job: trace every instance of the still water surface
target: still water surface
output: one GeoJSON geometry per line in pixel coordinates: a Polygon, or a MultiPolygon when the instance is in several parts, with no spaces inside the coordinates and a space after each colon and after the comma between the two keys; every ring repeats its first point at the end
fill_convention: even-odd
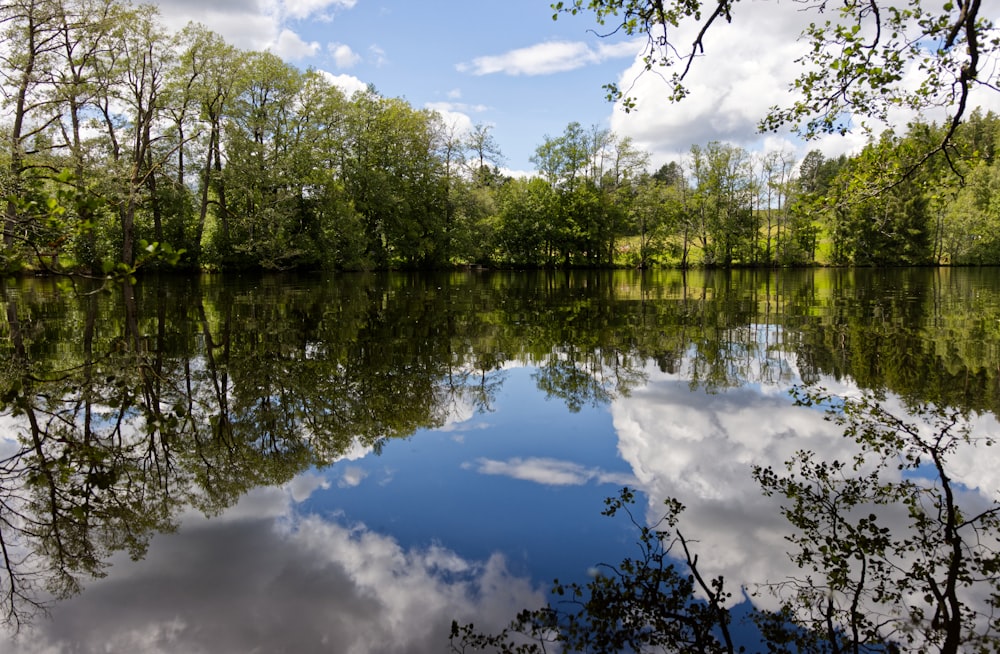
{"type": "MultiPolygon", "coordinates": [[[[0,337],[0,534],[6,555],[0,585],[3,614],[21,632],[0,641],[0,652],[443,652],[453,618],[487,629],[505,624],[519,609],[544,603],[552,579],[585,581],[598,563],[634,554],[635,528],[600,514],[604,499],[626,484],[642,492],[640,517],[657,518],[663,497],[684,502],[684,531],[696,543],[706,572],[746,588],[790,574],[783,522],[775,500],[763,497],[749,473],[753,464],[778,465],[803,448],[830,459],[850,457],[853,447],[818,410],[795,406],[788,390],[799,385],[847,394],[874,389],[898,412],[927,401],[971,411],[977,430],[1000,434],[995,417],[1000,401],[1000,269],[926,270],[885,271],[525,273],[144,279],[136,287],[94,289],[35,279],[6,282],[0,337]]],[[[970,491],[991,499],[1000,487],[1000,466],[994,454],[969,450],[955,456],[953,474],[970,491]]]]}

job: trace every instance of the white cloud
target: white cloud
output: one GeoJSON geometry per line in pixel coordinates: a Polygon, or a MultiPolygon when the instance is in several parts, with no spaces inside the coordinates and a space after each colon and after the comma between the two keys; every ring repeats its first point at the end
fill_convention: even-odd
{"type": "Polygon", "coordinates": [[[627,475],[606,472],[599,469],[588,468],[572,462],[548,458],[514,458],[504,461],[481,458],[476,460],[475,465],[467,463],[462,466],[467,469],[473,469],[480,474],[501,475],[545,485],[556,486],[582,485],[595,480],[598,484],[611,483],[618,485],[634,485],[636,480],[627,475]]]}
{"type": "MultiPolygon", "coordinates": [[[[636,101],[636,111],[627,114],[617,106],[611,117],[611,128],[620,135],[632,137],[638,146],[651,152],[656,162],[675,160],[687,153],[693,144],[703,145],[712,140],[726,141],[750,149],[762,148],[763,138],[757,131],[758,124],[772,105],[788,102],[787,84],[802,68],[794,62],[806,45],[796,40],[802,26],[800,20],[787,20],[787,5],[761,5],[740,16],[731,24],[719,24],[707,34],[704,57],[695,58],[686,82],[689,93],[680,103],[671,104],[668,99],[670,88],[666,79],[675,69],[643,72],[644,64],[638,57],[617,81],[620,89],[636,101]]],[[[676,43],[686,43],[692,41],[688,34],[678,33],[676,43]]]]}
{"type": "Polygon", "coordinates": [[[376,44],[372,44],[368,49],[371,60],[377,68],[386,64],[388,60],[385,50],[376,44]]]}
{"type": "MultiPolygon", "coordinates": [[[[469,111],[482,111],[485,109],[460,103],[446,102],[432,102],[425,104],[425,108],[438,113],[445,124],[452,130],[454,134],[459,136],[471,133],[475,123],[469,115],[469,111]]],[[[465,420],[472,416],[468,415],[465,420]]]]}
{"type": "Polygon", "coordinates": [[[296,60],[314,56],[320,51],[320,44],[317,42],[305,42],[294,32],[286,28],[281,31],[276,41],[270,49],[275,54],[287,60],[296,60]]]}
{"type": "Polygon", "coordinates": [[[356,77],[345,74],[336,75],[324,70],[319,70],[320,74],[324,76],[330,83],[344,91],[346,95],[350,96],[357,92],[363,92],[367,90],[368,84],[356,77]]]}
{"type": "MultiPolygon", "coordinates": [[[[644,63],[638,58],[615,80],[621,90],[636,100],[637,110],[628,114],[617,106],[611,116],[611,128],[621,136],[632,136],[637,146],[652,153],[654,165],[683,158],[693,144],[703,145],[712,140],[724,141],[752,150],[764,150],[774,136],[793,144],[796,155],[800,160],[808,150],[818,149],[828,156],[857,152],[867,143],[867,135],[859,129],[845,136],[826,134],[806,143],[788,130],[775,135],[758,133],[758,124],[773,106],[788,107],[795,98],[789,85],[806,69],[795,61],[808,51],[809,43],[799,37],[809,22],[817,19],[816,13],[788,3],[754,3],[751,7],[735,8],[732,23],[716,22],[706,34],[704,53],[695,58],[685,83],[690,94],[678,103],[669,103],[670,88],[667,80],[678,68],[661,69],[643,73],[644,63]]],[[[911,110],[899,108],[891,112],[888,125],[902,128],[917,117],[911,110]]],[[[1000,94],[981,88],[970,106],[984,105],[994,107],[1000,105],[1000,94]]],[[[671,35],[674,44],[690,44],[694,39],[693,25],[683,25],[671,35]]],[[[908,74],[910,88],[915,88],[925,76],[915,65],[908,74]]],[[[923,116],[927,120],[943,121],[949,106],[923,116]]],[[[875,132],[883,131],[886,125],[875,125],[875,132]]]]}
{"type": "Polygon", "coordinates": [[[447,101],[449,102],[430,102],[425,104],[426,108],[442,113],[452,112],[479,113],[487,111],[490,108],[483,104],[475,105],[471,104],[447,101]]]}
{"type": "Polygon", "coordinates": [[[356,53],[347,44],[334,43],[328,44],[328,49],[333,57],[337,68],[343,69],[352,67],[361,61],[361,56],[356,53]]]}
{"type": "Polygon", "coordinates": [[[584,42],[551,41],[523,48],[512,50],[500,55],[476,57],[471,63],[461,63],[457,67],[460,72],[469,72],[475,75],[486,75],[500,73],[508,75],[543,75],[568,71],[594,64],[610,59],[634,56],[641,46],[635,41],[627,41],[614,44],[601,43],[594,47],[584,42]]]}
{"type": "Polygon", "coordinates": [[[317,490],[329,488],[329,483],[325,477],[314,473],[304,473],[297,476],[290,482],[286,486],[291,495],[292,501],[300,503],[307,499],[317,490]]]}
{"type": "Polygon", "coordinates": [[[501,169],[502,174],[509,177],[514,178],[530,179],[539,176],[538,170],[527,170],[507,168],[505,167],[501,169]]]}
{"type": "Polygon", "coordinates": [[[285,15],[294,19],[302,19],[314,17],[329,8],[349,9],[355,6],[357,0],[284,0],[283,7],[285,15]]]}
{"type": "Polygon", "coordinates": [[[209,2],[201,0],[158,0],[157,5],[161,11],[161,16],[164,26],[172,32],[177,32],[190,22],[202,23],[221,35],[227,42],[239,48],[249,50],[263,50],[273,43],[280,30],[276,7],[269,7],[261,2],[246,2],[242,0],[224,0],[209,2]]]}

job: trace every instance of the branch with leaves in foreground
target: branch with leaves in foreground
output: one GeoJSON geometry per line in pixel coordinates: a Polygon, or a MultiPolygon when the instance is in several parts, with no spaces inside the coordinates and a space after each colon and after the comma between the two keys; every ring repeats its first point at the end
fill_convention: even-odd
{"type": "MultiPolygon", "coordinates": [[[[892,125],[894,113],[902,109],[919,116],[936,109],[948,114],[943,137],[903,170],[906,177],[939,152],[949,157],[948,146],[967,113],[974,90],[997,91],[997,67],[1000,62],[1000,30],[982,0],[948,0],[942,3],[927,3],[920,0],[845,0],[837,4],[821,0],[802,0],[774,9],[814,15],[797,38],[805,47],[797,61],[801,71],[796,78],[786,80],[792,100],[783,106],[775,104],[757,123],[761,132],[791,128],[808,140],[827,134],[845,134],[859,126],[868,132],[878,125],[892,125]]],[[[682,101],[689,93],[690,79],[696,75],[696,60],[705,56],[708,33],[726,23],[748,19],[739,11],[758,12],[770,9],[758,3],[741,7],[737,0],[566,0],[552,3],[553,17],[590,13],[607,31],[605,37],[616,35],[646,37],[640,53],[643,72],[657,74],[668,81],[667,101],[682,101]]],[[[605,84],[608,100],[619,101],[627,112],[637,108],[636,99],[616,83],[605,84]]],[[[729,57],[724,44],[713,56],[729,57]]]]}
{"type": "Polygon", "coordinates": [[[637,652],[670,651],[714,654],[744,652],[843,654],[906,652],[993,652],[1000,648],[996,610],[1000,601],[1000,503],[995,496],[977,509],[959,499],[966,494],[949,473],[948,461],[960,448],[992,445],[990,439],[974,437],[967,416],[956,410],[918,406],[911,420],[897,417],[869,393],[858,399],[843,399],[818,391],[795,390],[797,404],[821,407],[860,448],[852,461],[822,461],[813,452],[801,451],[778,468],[755,466],[752,473],[765,495],[778,497],[789,526],[790,557],[800,571],[791,578],[752,589],[756,596],[769,592],[777,601],[777,609],[752,609],[749,618],[761,639],[756,644],[734,642],[731,596],[722,577],[704,578],[697,555],[679,529],[684,508],[676,499],[667,499],[663,516],[650,527],[634,517],[635,492],[627,488],[606,501],[605,516],[626,515],[638,532],[638,554],[615,565],[602,565],[600,574],[584,585],[553,583],[554,602],[540,609],[521,611],[507,628],[496,634],[478,632],[473,624],[451,624],[450,652],[486,651],[522,654],[540,654],[551,650],[583,652],[637,652]]]}

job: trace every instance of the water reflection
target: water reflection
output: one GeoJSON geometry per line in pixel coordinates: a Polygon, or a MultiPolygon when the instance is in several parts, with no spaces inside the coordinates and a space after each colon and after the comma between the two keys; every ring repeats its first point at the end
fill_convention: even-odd
{"type": "Polygon", "coordinates": [[[510,575],[501,556],[471,562],[440,545],[406,549],[391,537],[358,525],[349,525],[299,513],[290,487],[253,490],[231,509],[211,520],[195,515],[184,515],[179,533],[159,536],[141,563],[116,557],[112,576],[90,585],[84,596],[54,607],[52,618],[23,634],[12,651],[29,653],[58,651],[175,652],[441,652],[442,638],[455,616],[496,628],[522,607],[539,605],[543,594],[526,579],[510,575]]]}
{"type": "MultiPolygon", "coordinates": [[[[850,393],[865,387],[884,393],[902,410],[916,402],[939,402],[982,413],[980,428],[997,433],[1000,294],[996,280],[983,271],[814,272],[779,275],[666,274],[653,278],[630,274],[346,277],[323,280],[275,278],[194,282],[164,280],[97,294],[30,279],[6,288],[0,375],[3,465],[0,469],[0,551],[5,554],[2,607],[14,627],[56,599],[53,619],[36,623],[26,644],[81,649],[108,639],[129,651],[243,651],[251,641],[267,650],[322,651],[355,642],[360,651],[437,651],[433,636],[454,617],[482,625],[540,601],[539,585],[609,556],[600,547],[627,546],[628,537],[601,524],[599,499],[626,482],[644,490],[653,509],[661,497],[676,496],[690,507],[685,517],[709,569],[740,585],[780,578],[790,570],[777,504],[761,495],[749,472],[753,463],[779,464],[804,447],[830,460],[850,457],[856,450],[819,413],[793,406],[786,389],[799,381],[850,393]]],[[[999,486],[993,457],[963,449],[951,462],[957,478],[990,500],[999,486]]]]}
{"type": "MultiPolygon", "coordinates": [[[[611,404],[622,458],[627,461],[648,501],[647,516],[651,521],[663,514],[662,498],[678,498],[687,508],[683,515],[684,535],[696,542],[704,576],[724,576],[730,588],[745,588],[748,592],[802,574],[786,553],[791,547],[786,537],[792,530],[779,509],[790,501],[782,496],[765,497],[752,473],[753,465],[770,465],[780,470],[801,451],[813,452],[816,460],[850,462],[859,454],[874,459],[872,453],[851,438],[844,438],[842,427],[827,420],[819,409],[795,406],[785,389],[778,385],[735,389],[722,394],[690,393],[685,379],[668,375],[652,375],[648,386],[611,404]]],[[[992,414],[972,417],[972,442],[961,444],[949,459],[947,467],[952,480],[963,488],[962,503],[970,516],[979,514],[1000,497],[1000,455],[979,439],[1000,434],[1000,425],[992,414]]],[[[910,520],[905,507],[900,505],[883,516],[892,533],[905,534],[910,520]]],[[[829,390],[841,396],[857,397],[860,390],[852,384],[838,384],[831,377],[823,379],[829,390]]],[[[898,396],[887,396],[882,406],[897,416],[908,414],[898,396]]],[[[755,595],[755,605],[776,610],[776,598],[766,592],[755,595]]],[[[898,482],[904,474],[893,466],[879,476],[884,484],[898,482]]],[[[733,604],[744,599],[736,594],[733,604]]]]}

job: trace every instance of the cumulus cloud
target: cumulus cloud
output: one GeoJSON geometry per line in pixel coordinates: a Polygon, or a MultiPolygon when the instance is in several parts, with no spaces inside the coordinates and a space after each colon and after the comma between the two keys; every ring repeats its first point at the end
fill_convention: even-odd
{"type": "Polygon", "coordinates": [[[321,50],[319,44],[302,40],[288,25],[289,21],[306,20],[328,20],[333,10],[353,8],[357,0],[256,0],[249,2],[242,0],[222,0],[207,2],[200,0],[156,0],[164,25],[172,31],[178,31],[191,21],[201,23],[218,33],[228,42],[242,49],[258,51],[268,49],[280,56],[294,61],[315,55],[321,50]]]}
{"type": "Polygon", "coordinates": [[[327,71],[319,70],[320,74],[324,76],[330,83],[344,91],[347,96],[350,96],[357,92],[363,92],[367,90],[368,84],[354,76],[343,74],[336,75],[327,71]]]}
{"type": "Polygon", "coordinates": [[[315,56],[320,50],[320,44],[317,42],[306,42],[296,33],[286,28],[280,31],[275,43],[269,48],[273,53],[284,59],[291,60],[297,60],[315,56]]]}
{"type": "MultiPolygon", "coordinates": [[[[616,108],[611,117],[611,128],[621,135],[633,137],[637,145],[652,152],[657,160],[675,159],[687,152],[692,144],[702,145],[712,140],[719,140],[754,149],[760,147],[762,139],[757,130],[758,123],[773,105],[786,103],[790,97],[787,85],[802,68],[794,62],[806,46],[797,39],[806,18],[802,12],[788,11],[788,5],[762,5],[735,17],[732,23],[717,24],[708,32],[705,43],[705,55],[695,58],[686,81],[689,95],[679,103],[670,104],[667,98],[670,88],[666,80],[675,70],[671,69],[643,72],[644,64],[638,57],[617,81],[620,89],[636,101],[636,111],[628,113],[616,108]]],[[[675,43],[690,43],[694,36],[679,31],[675,43]]]]}
{"type": "Polygon", "coordinates": [[[356,53],[347,44],[332,43],[327,47],[333,57],[335,64],[339,69],[343,69],[352,67],[361,61],[361,56],[356,53]]]}
{"type": "Polygon", "coordinates": [[[551,486],[583,485],[592,481],[601,484],[610,483],[622,486],[635,484],[636,480],[630,476],[616,473],[611,473],[595,468],[587,468],[579,464],[559,459],[534,458],[513,458],[503,461],[484,458],[477,459],[474,464],[470,463],[463,464],[464,468],[474,470],[480,474],[504,476],[551,486]]]}
{"type": "MultiPolygon", "coordinates": [[[[475,123],[468,113],[482,110],[470,105],[451,102],[432,102],[424,104],[425,108],[438,113],[446,126],[450,129],[453,134],[459,137],[471,133],[475,123]]],[[[461,414],[449,413],[448,422],[443,429],[450,430],[472,417],[472,411],[473,407],[469,404],[467,413],[461,414]]]]}
{"type": "Polygon", "coordinates": [[[568,71],[612,59],[634,56],[641,46],[637,41],[627,41],[615,43],[599,43],[595,45],[577,41],[551,41],[509,51],[504,54],[478,57],[467,63],[462,63],[457,66],[458,70],[480,76],[501,73],[514,76],[523,75],[529,76],[550,74],[568,71]]]}
{"type": "Polygon", "coordinates": [[[329,483],[326,478],[315,473],[305,473],[295,477],[292,481],[287,484],[287,488],[292,498],[295,502],[303,502],[317,490],[329,488],[329,483]]]}
{"type": "MultiPolygon", "coordinates": [[[[639,57],[615,80],[621,90],[636,101],[636,111],[627,113],[618,105],[611,114],[611,128],[620,135],[633,137],[636,145],[652,153],[654,165],[683,159],[693,144],[703,145],[712,140],[724,141],[752,150],[766,150],[775,136],[792,145],[799,160],[811,149],[818,149],[828,156],[857,152],[868,142],[868,136],[860,127],[860,120],[853,121],[854,130],[846,135],[824,135],[807,142],[793,135],[790,128],[776,135],[759,133],[757,126],[773,106],[790,106],[796,93],[789,85],[805,70],[796,60],[808,52],[809,44],[798,37],[810,21],[817,20],[816,13],[785,3],[755,3],[752,7],[736,8],[731,23],[716,22],[706,34],[703,53],[696,57],[685,81],[689,94],[679,103],[669,103],[670,88],[667,80],[678,68],[658,69],[643,73],[644,63],[639,57]]],[[[912,110],[900,107],[891,111],[887,125],[871,125],[877,134],[888,126],[900,128],[918,117],[912,110]]],[[[971,106],[998,107],[1000,95],[987,89],[976,89],[971,106]]],[[[691,44],[695,37],[693,26],[684,24],[670,36],[675,44],[691,44]]],[[[927,74],[914,65],[908,74],[908,85],[914,89],[927,74]]],[[[930,110],[923,118],[941,123],[952,106],[930,110]]]]}
{"type": "Polygon", "coordinates": [[[513,576],[499,554],[483,560],[468,560],[437,544],[406,549],[393,539],[360,525],[339,524],[314,515],[301,516],[292,511],[287,492],[262,488],[240,501],[239,519],[229,515],[211,521],[190,516],[177,533],[158,536],[145,559],[137,562],[118,556],[113,576],[93,582],[83,595],[54,606],[51,620],[35,624],[13,643],[0,643],[0,651],[27,654],[64,651],[86,653],[116,651],[149,654],[268,651],[321,652],[440,652],[445,646],[451,620],[475,621],[478,628],[498,629],[520,608],[541,605],[544,594],[525,579],[513,576]]]}
{"type": "Polygon", "coordinates": [[[189,22],[201,23],[218,33],[229,43],[239,48],[250,50],[263,50],[274,43],[276,37],[279,33],[279,21],[276,8],[267,6],[262,2],[246,2],[242,0],[223,0],[208,2],[201,0],[157,0],[164,26],[171,31],[179,31],[189,22]]]}
{"type": "Polygon", "coordinates": [[[472,104],[450,101],[445,102],[430,102],[424,105],[427,108],[442,113],[456,112],[471,113],[480,113],[488,110],[487,105],[477,104],[472,104]]]}

